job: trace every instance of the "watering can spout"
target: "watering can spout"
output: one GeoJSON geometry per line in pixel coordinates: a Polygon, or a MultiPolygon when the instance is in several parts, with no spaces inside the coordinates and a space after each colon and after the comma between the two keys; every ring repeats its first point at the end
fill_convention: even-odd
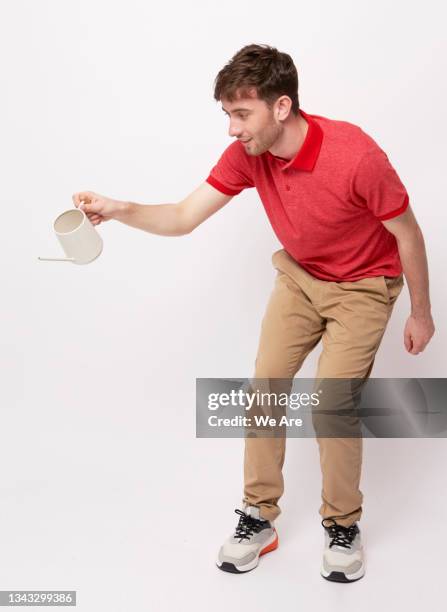
{"type": "Polygon", "coordinates": [[[38,259],[42,261],[69,261],[73,262],[74,260],[74,258],[50,258],[40,257],[39,255],[38,259]]]}

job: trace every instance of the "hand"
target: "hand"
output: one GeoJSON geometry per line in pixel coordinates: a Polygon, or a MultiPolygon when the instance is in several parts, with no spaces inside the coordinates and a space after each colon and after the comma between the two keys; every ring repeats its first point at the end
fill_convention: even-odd
{"type": "Polygon", "coordinates": [[[117,217],[124,211],[125,203],[120,201],[111,199],[96,193],[88,191],[73,194],[72,199],[75,206],[83,210],[93,225],[99,225],[102,221],[106,221],[117,217]]]}
{"type": "Polygon", "coordinates": [[[404,331],[404,341],[405,347],[409,353],[416,355],[423,351],[433,335],[435,330],[433,320],[430,314],[422,317],[415,317],[414,315],[410,315],[406,323],[404,331]]]}

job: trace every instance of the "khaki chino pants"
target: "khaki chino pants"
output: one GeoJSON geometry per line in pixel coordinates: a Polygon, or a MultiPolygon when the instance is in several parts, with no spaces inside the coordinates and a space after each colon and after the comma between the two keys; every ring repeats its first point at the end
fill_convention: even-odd
{"type": "MultiPolygon", "coordinates": [[[[381,276],[362,279],[354,282],[332,282],[319,280],[307,273],[284,249],[273,253],[272,262],[277,271],[276,281],[262,322],[259,346],[255,364],[254,379],[293,379],[309,352],[322,340],[322,351],[318,364],[316,379],[342,378],[347,379],[367,379],[371,372],[375,357],[395,302],[403,287],[403,275],[394,278],[381,276]]],[[[319,511],[322,518],[334,517],[339,525],[349,526],[361,518],[363,495],[359,488],[362,462],[362,437],[354,434],[353,437],[316,437],[319,448],[322,477],[322,502],[319,511]]],[[[243,504],[259,506],[261,517],[273,521],[280,513],[278,502],[284,491],[282,470],[285,456],[286,437],[245,437],[243,504]]]]}

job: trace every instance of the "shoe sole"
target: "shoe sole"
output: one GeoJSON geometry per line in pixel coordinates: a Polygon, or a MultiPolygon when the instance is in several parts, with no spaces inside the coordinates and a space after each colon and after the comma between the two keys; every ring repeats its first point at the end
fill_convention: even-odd
{"type": "Polygon", "coordinates": [[[334,571],[328,572],[321,568],[321,576],[327,580],[334,582],[347,583],[354,582],[360,580],[364,576],[365,572],[362,566],[358,571],[352,574],[347,575],[343,572],[338,571],[334,571]]]}
{"type": "Polygon", "coordinates": [[[278,548],[279,542],[278,535],[275,529],[274,533],[274,537],[273,541],[266,545],[251,562],[242,566],[236,566],[235,564],[228,562],[223,562],[217,561],[216,564],[218,568],[224,571],[237,574],[246,573],[256,568],[259,562],[259,558],[263,555],[274,550],[278,548]]]}

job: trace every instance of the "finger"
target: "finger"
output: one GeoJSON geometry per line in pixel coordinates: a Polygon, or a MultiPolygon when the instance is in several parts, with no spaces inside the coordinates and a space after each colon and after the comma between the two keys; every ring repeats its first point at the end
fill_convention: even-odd
{"type": "Polygon", "coordinates": [[[96,209],[98,205],[97,202],[93,201],[87,202],[85,202],[81,203],[80,207],[85,213],[88,217],[95,214],[100,214],[96,209]]]}
{"type": "Polygon", "coordinates": [[[76,206],[79,206],[81,203],[83,201],[87,203],[92,201],[96,194],[94,192],[88,191],[84,191],[73,194],[72,199],[76,206]]]}
{"type": "Polygon", "coordinates": [[[418,350],[418,354],[419,353],[423,352],[427,344],[427,342],[425,341],[421,341],[416,345],[416,349],[418,350]]]}
{"type": "Polygon", "coordinates": [[[415,354],[419,354],[422,350],[423,346],[423,342],[419,340],[417,340],[412,342],[412,346],[411,353],[417,355],[415,354]]]}
{"type": "Polygon", "coordinates": [[[404,343],[405,347],[408,352],[411,352],[412,346],[412,342],[410,334],[405,333],[404,338],[404,343]]]}

